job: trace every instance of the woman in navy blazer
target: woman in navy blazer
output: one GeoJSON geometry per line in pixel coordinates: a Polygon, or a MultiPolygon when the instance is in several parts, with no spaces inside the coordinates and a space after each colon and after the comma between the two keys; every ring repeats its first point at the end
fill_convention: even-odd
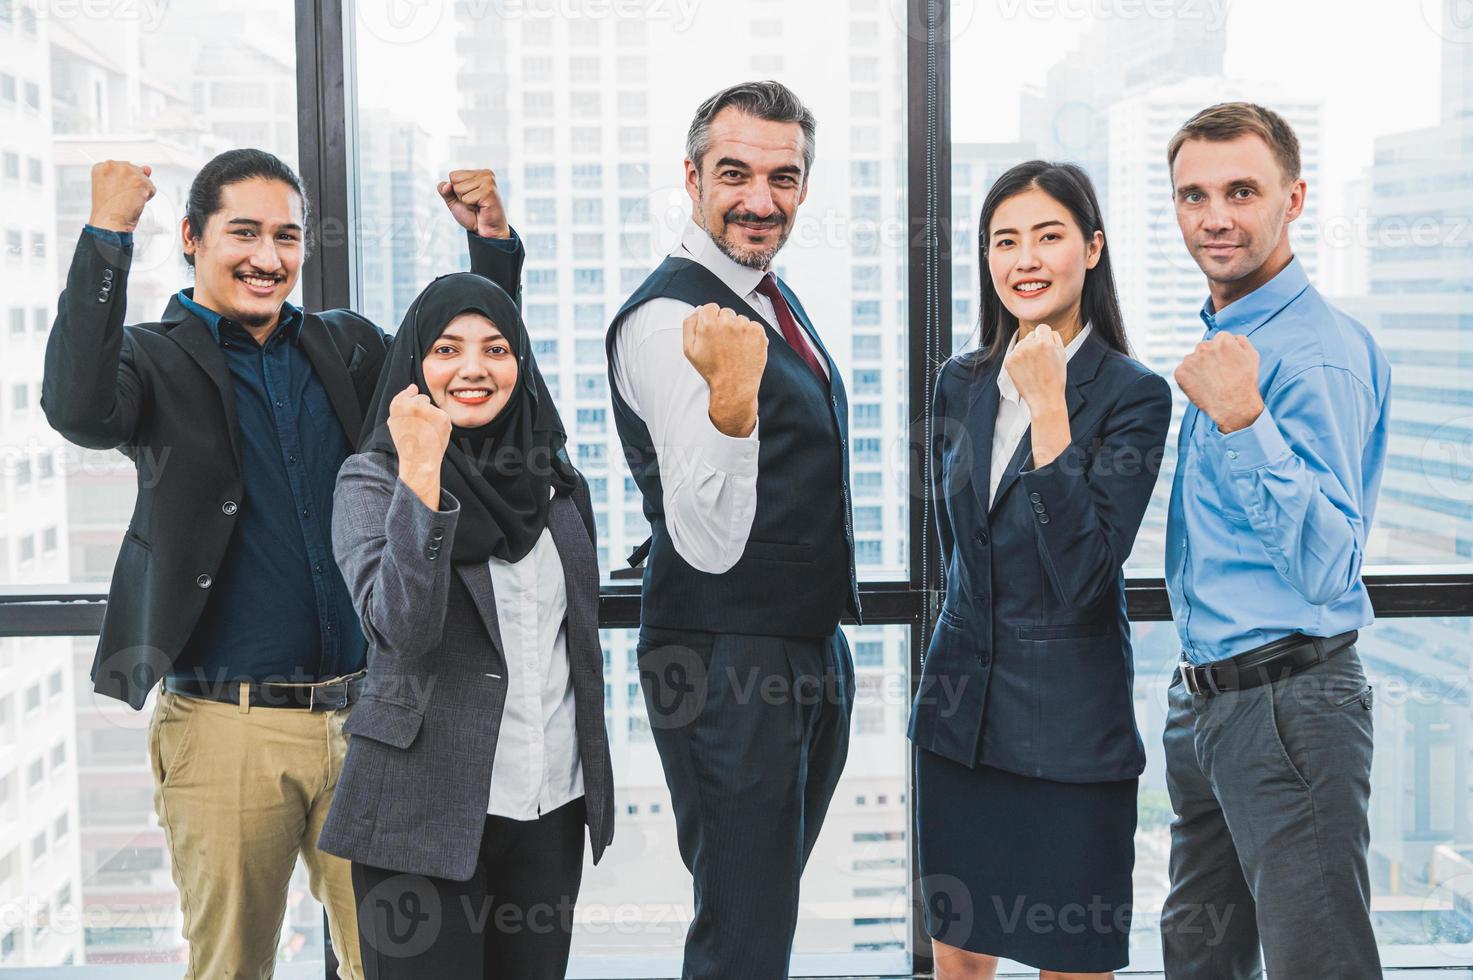
{"type": "Polygon", "coordinates": [[[991,188],[980,217],[981,344],[945,363],[936,382],[930,466],[945,582],[945,599],[924,665],[908,733],[916,746],[917,822],[920,879],[939,980],[993,976],[1000,956],[1038,967],[1042,976],[1105,976],[1127,964],[1137,784],[1145,758],[1132,707],[1133,664],[1122,572],[1155,485],[1171,412],[1169,386],[1129,355],[1096,196],[1083,170],[1035,160],[1011,169],[991,188]]]}

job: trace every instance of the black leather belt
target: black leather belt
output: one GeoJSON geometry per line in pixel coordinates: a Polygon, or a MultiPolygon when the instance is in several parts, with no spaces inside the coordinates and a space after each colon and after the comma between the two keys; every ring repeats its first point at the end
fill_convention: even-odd
{"type": "Polygon", "coordinates": [[[1356,642],[1359,631],[1351,631],[1326,638],[1294,634],[1211,664],[1193,665],[1183,661],[1179,666],[1182,681],[1192,694],[1207,697],[1226,692],[1244,690],[1279,681],[1325,661],[1356,642]]]}
{"type": "Polygon", "coordinates": [[[165,690],[175,694],[239,705],[241,684],[248,684],[248,705],[252,707],[304,709],[310,711],[325,711],[345,708],[357,700],[365,684],[366,672],[361,672],[319,683],[299,683],[220,681],[207,681],[195,678],[166,677],[163,682],[165,690]]]}

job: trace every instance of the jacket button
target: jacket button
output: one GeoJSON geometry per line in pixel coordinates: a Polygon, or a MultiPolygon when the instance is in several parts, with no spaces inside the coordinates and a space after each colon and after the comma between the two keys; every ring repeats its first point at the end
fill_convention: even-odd
{"type": "Polygon", "coordinates": [[[103,280],[109,282],[113,280],[114,274],[112,269],[105,269],[103,272],[103,280]]]}
{"type": "Polygon", "coordinates": [[[1033,507],[1034,513],[1043,514],[1045,510],[1045,506],[1040,502],[1034,502],[1033,507]]]}
{"type": "Polygon", "coordinates": [[[1049,523],[1050,517],[1046,514],[1039,514],[1038,520],[1040,524],[1045,524],[1049,523]]]}
{"type": "Polygon", "coordinates": [[[222,513],[228,516],[232,516],[236,514],[238,509],[237,503],[233,501],[227,501],[222,504],[222,513]]]}
{"type": "Polygon", "coordinates": [[[1041,501],[1041,495],[1037,492],[1032,492],[1029,496],[1030,502],[1037,503],[1041,501]]]}
{"type": "Polygon", "coordinates": [[[96,299],[98,303],[106,303],[109,298],[109,292],[101,290],[96,295],[96,299]]]}
{"type": "Polygon", "coordinates": [[[435,527],[432,532],[431,537],[432,540],[437,541],[443,539],[444,535],[443,528],[435,527]]]}
{"type": "Polygon", "coordinates": [[[197,577],[196,582],[197,586],[202,589],[207,589],[211,587],[212,583],[212,579],[210,575],[206,574],[201,574],[197,577]]]}
{"type": "Polygon", "coordinates": [[[989,540],[988,532],[984,529],[979,529],[975,531],[974,536],[975,540],[980,544],[984,545],[988,544],[989,540]]]}
{"type": "Polygon", "coordinates": [[[431,549],[427,549],[425,556],[427,560],[434,561],[438,556],[436,551],[431,549]]]}

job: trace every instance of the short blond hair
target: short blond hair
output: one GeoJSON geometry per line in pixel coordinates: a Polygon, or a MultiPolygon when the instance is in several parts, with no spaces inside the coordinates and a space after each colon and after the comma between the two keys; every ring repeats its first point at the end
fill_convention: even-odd
{"type": "Polygon", "coordinates": [[[1301,170],[1300,145],[1292,126],[1277,112],[1256,104],[1244,102],[1228,102],[1214,105],[1200,111],[1185,123],[1172,138],[1168,147],[1168,169],[1172,170],[1179,151],[1185,142],[1193,139],[1220,142],[1232,140],[1246,134],[1257,135],[1269,146],[1289,182],[1298,180],[1301,170]]]}

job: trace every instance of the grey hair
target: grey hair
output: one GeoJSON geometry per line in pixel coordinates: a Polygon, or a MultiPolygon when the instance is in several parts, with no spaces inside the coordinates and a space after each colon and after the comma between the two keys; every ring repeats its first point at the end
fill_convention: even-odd
{"type": "Polygon", "coordinates": [[[805,181],[815,154],[816,122],[812,113],[792,91],[780,82],[768,80],[741,83],[727,88],[708,98],[698,109],[688,132],[685,155],[694,162],[699,173],[703,157],[712,145],[709,130],[713,120],[723,110],[732,107],[762,120],[799,124],[803,138],[803,160],[805,181]]]}

